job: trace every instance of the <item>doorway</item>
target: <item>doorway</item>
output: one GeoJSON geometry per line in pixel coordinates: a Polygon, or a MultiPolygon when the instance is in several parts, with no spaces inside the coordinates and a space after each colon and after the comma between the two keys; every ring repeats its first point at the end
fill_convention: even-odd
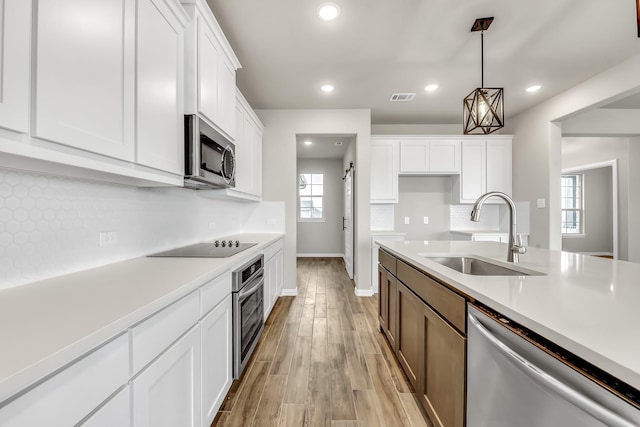
{"type": "Polygon", "coordinates": [[[350,277],[353,277],[353,228],[356,222],[353,213],[353,185],[347,195],[346,182],[353,184],[353,169],[347,178],[346,171],[351,169],[350,165],[355,161],[355,135],[317,134],[296,134],[297,160],[297,232],[296,253],[298,257],[319,257],[342,258],[350,277]]]}
{"type": "Polygon", "coordinates": [[[618,246],[618,176],[617,159],[562,169],[562,188],[561,192],[562,202],[562,250],[598,256],[610,257],[614,259],[619,259],[618,246]]]}

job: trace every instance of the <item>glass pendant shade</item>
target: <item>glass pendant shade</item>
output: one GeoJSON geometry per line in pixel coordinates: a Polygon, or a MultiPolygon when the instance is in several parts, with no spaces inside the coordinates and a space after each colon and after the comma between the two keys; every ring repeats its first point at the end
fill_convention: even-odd
{"type": "Polygon", "coordinates": [[[463,102],[463,114],[464,134],[489,134],[498,130],[504,126],[504,92],[503,88],[477,88],[466,97],[463,102]]]}

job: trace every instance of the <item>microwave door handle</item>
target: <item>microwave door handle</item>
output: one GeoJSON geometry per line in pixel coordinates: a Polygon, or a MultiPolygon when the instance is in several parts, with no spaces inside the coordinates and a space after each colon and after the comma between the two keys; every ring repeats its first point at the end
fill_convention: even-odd
{"type": "Polygon", "coordinates": [[[469,313],[468,316],[469,323],[486,339],[497,349],[517,368],[540,386],[554,393],[568,402],[609,426],[618,427],[631,427],[635,425],[620,416],[552,376],[532,363],[514,350],[494,335],[473,315],[469,313]]]}
{"type": "Polygon", "coordinates": [[[231,149],[228,146],[223,152],[221,160],[221,165],[222,175],[228,185],[233,179],[235,174],[235,159],[232,155],[232,164],[233,162],[231,173],[229,174],[227,173],[226,166],[226,158],[229,153],[233,153],[231,149]]]}

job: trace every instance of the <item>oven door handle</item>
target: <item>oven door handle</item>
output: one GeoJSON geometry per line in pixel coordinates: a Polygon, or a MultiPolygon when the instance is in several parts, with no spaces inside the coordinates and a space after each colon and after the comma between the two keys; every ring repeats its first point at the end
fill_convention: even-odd
{"type": "Polygon", "coordinates": [[[468,322],[486,339],[520,370],[532,380],[540,386],[562,398],[576,407],[582,410],[608,426],[623,427],[631,427],[635,424],[632,423],[569,386],[540,368],[515,351],[493,334],[472,314],[468,312],[468,322]]]}
{"type": "Polygon", "coordinates": [[[258,276],[257,276],[250,282],[246,285],[242,289],[238,294],[238,299],[243,300],[260,290],[263,286],[263,275],[262,273],[258,276]]]}

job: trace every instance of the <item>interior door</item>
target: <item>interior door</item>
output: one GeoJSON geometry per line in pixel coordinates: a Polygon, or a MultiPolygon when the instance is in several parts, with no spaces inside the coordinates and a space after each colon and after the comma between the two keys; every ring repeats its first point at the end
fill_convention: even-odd
{"type": "Polygon", "coordinates": [[[347,172],[344,178],[344,213],[343,217],[344,245],[344,258],[346,270],[350,278],[353,279],[353,168],[350,168],[347,172]]]}

